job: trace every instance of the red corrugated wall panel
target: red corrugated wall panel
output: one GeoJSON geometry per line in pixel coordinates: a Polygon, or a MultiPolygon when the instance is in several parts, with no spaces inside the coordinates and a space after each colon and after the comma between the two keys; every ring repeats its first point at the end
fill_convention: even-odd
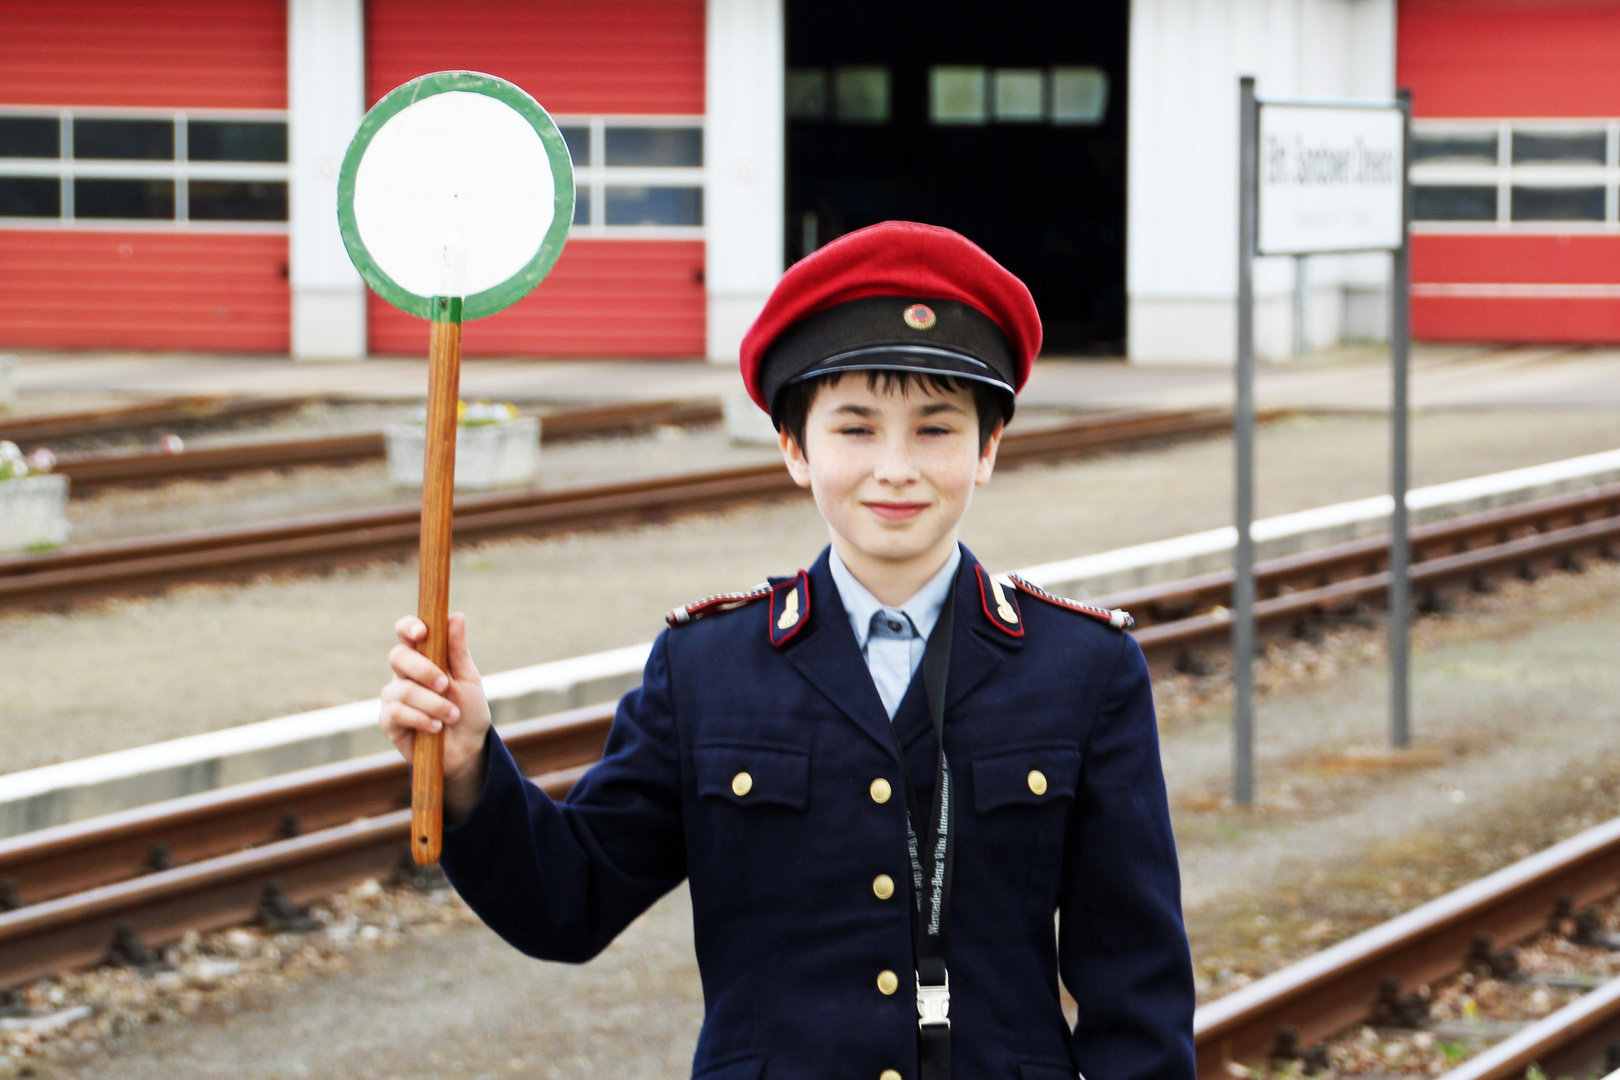
{"type": "MultiPolygon", "coordinates": [[[[129,233],[49,230],[0,230],[0,341],[8,346],[43,347],[177,348],[226,351],[286,351],[289,345],[288,239],[283,235],[231,235],[156,231],[129,233]]],[[[74,0],[67,2],[0,0],[0,104],[81,107],[284,109],[287,103],[286,0],[233,0],[229,3],[197,0],[74,0]]]]}
{"type": "Polygon", "coordinates": [[[289,347],[289,292],[285,275],[289,241],[283,235],[216,235],[169,232],[106,233],[0,230],[0,345],[18,347],[97,347],[223,351],[286,351],[289,347]]]}
{"type": "Polygon", "coordinates": [[[1420,117],[1612,117],[1620,111],[1620,5],[1610,0],[1400,0],[1398,14],[1397,84],[1413,90],[1414,114],[1420,117]]]}
{"type": "MultiPolygon", "coordinates": [[[[688,357],[705,353],[704,287],[701,280],[705,251],[702,241],[574,240],[568,244],[554,270],[534,293],[505,312],[464,325],[463,353],[480,356],[614,357],[688,357]]],[[[428,323],[398,311],[372,294],[368,308],[372,353],[388,355],[426,355],[428,323]]]]}
{"type": "Polygon", "coordinates": [[[457,67],[483,71],[518,83],[552,113],[699,114],[704,112],[705,0],[497,0],[447,7],[435,0],[374,0],[367,4],[368,68],[368,106],[398,84],[425,73],[457,67]]]}
{"type": "Polygon", "coordinates": [[[287,0],[142,0],[138,3],[121,0],[0,0],[0,104],[18,105],[284,109],[287,105],[287,0]]]}
{"type": "MultiPolygon", "coordinates": [[[[701,0],[500,0],[455,8],[451,16],[430,0],[373,0],[367,5],[368,103],[403,82],[434,69],[469,68],[505,77],[526,89],[551,112],[561,115],[703,114],[704,110],[705,3],[701,0]]],[[[704,248],[701,241],[571,240],[556,268],[529,298],[498,316],[466,324],[463,349],[470,355],[650,357],[699,356],[705,352],[704,248]]],[[[425,351],[425,325],[371,297],[370,342],[374,353],[418,355],[425,351]]]]}
{"type": "Polygon", "coordinates": [[[1620,237],[1580,235],[1534,236],[1465,236],[1423,235],[1413,237],[1413,280],[1412,323],[1414,336],[1433,340],[1603,342],[1620,341],[1620,252],[1620,237]],[[1588,295],[1538,296],[1536,292],[1592,293],[1588,295]]]}
{"type": "MultiPolygon", "coordinates": [[[[1412,90],[1416,118],[1615,117],[1620,112],[1620,4],[1611,0],[1399,0],[1396,82],[1412,90]]],[[[1584,342],[1620,342],[1620,237],[1583,235],[1428,235],[1413,237],[1413,335],[1432,340],[1584,342]]]]}

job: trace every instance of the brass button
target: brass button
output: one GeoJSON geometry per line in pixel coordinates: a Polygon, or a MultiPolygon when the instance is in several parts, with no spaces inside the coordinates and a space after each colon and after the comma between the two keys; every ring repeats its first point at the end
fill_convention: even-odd
{"type": "Polygon", "coordinates": [[[900,983],[897,976],[892,970],[882,970],[876,979],[877,986],[881,993],[892,996],[897,990],[900,983]]]}
{"type": "Polygon", "coordinates": [[[891,1069],[881,1071],[879,1080],[902,1080],[902,1076],[897,1070],[891,1069]]]}
{"type": "MultiPolygon", "coordinates": [[[[739,797],[745,796],[752,790],[753,782],[751,775],[745,770],[735,775],[731,785],[733,793],[739,797]]],[[[1031,783],[1033,787],[1033,776],[1038,774],[1032,774],[1031,783]]]]}
{"type": "Polygon", "coordinates": [[[1039,769],[1029,771],[1027,779],[1029,788],[1036,796],[1043,795],[1046,791],[1048,786],[1047,779],[1039,769]]]}
{"type": "Polygon", "coordinates": [[[873,881],[873,893],[881,900],[887,900],[893,895],[895,888],[893,879],[888,874],[878,874],[873,881]]]}
{"type": "Polygon", "coordinates": [[[885,778],[879,778],[872,781],[869,788],[870,795],[874,802],[880,804],[886,803],[892,795],[892,789],[890,784],[885,778]]]}

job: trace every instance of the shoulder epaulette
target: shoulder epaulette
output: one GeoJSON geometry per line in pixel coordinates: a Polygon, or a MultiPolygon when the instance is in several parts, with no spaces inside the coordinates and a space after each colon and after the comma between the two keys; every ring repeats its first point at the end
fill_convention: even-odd
{"type": "Polygon", "coordinates": [[[1009,579],[1019,591],[1057,606],[1098,620],[1120,630],[1128,630],[1134,626],[1134,620],[1128,612],[1120,609],[1108,609],[1087,604],[1077,600],[1058,596],[1036,586],[1015,574],[1009,574],[1009,579]]]}
{"type": "Polygon", "coordinates": [[[710,615],[735,609],[768,597],[772,595],[772,585],[767,581],[746,591],[715,594],[693,603],[675,609],[666,615],[666,623],[671,627],[683,625],[710,615]]]}

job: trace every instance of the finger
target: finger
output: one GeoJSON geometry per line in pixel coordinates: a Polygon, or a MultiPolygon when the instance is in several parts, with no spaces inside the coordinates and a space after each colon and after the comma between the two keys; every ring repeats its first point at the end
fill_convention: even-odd
{"type": "Polygon", "coordinates": [[[394,733],[403,731],[436,733],[443,730],[443,722],[407,704],[395,701],[385,703],[382,709],[383,730],[392,738],[394,733]]]}
{"type": "Polygon", "coordinates": [[[460,718],[459,708],[446,698],[407,680],[394,680],[384,690],[383,701],[388,702],[403,703],[433,718],[453,722],[460,718]]]}
{"type": "Polygon", "coordinates": [[[450,615],[448,621],[448,656],[450,671],[457,681],[473,680],[479,678],[479,673],[472,659],[466,636],[466,619],[464,614],[457,612],[450,615]]]}
{"type": "Polygon", "coordinates": [[[449,688],[449,679],[437,666],[420,653],[405,645],[396,645],[389,652],[389,663],[397,678],[411,681],[441,693],[449,688]]]}
{"type": "Polygon", "coordinates": [[[401,617],[395,624],[395,633],[401,644],[414,648],[427,637],[427,628],[424,622],[415,615],[401,617]]]}

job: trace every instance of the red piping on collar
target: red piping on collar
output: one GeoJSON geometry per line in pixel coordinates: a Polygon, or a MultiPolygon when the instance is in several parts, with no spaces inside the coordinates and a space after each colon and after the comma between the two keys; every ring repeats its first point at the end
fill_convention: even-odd
{"type": "Polygon", "coordinates": [[[808,623],[810,615],[810,593],[808,573],[801,569],[795,576],[773,587],[771,601],[767,608],[768,630],[772,644],[779,648],[785,645],[808,623]],[[801,594],[802,602],[797,621],[787,628],[779,628],[778,623],[779,616],[777,598],[790,592],[801,594]]]}
{"type": "Polygon", "coordinates": [[[1016,617],[1015,624],[1011,627],[993,611],[989,597],[991,591],[989,574],[982,565],[976,565],[975,570],[977,575],[982,608],[987,619],[1000,630],[1014,638],[1021,638],[1024,634],[1024,629],[1016,598],[1016,590],[1009,591],[1003,587],[1003,595],[1016,617]]]}

